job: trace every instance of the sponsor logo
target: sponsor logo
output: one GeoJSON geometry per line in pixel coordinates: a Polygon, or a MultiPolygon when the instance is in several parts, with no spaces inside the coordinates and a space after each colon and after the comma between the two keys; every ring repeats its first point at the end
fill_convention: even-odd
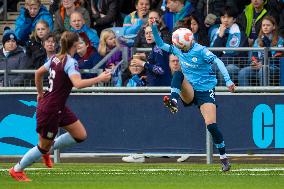
{"type": "Polygon", "coordinates": [[[270,147],[273,143],[274,141],[274,147],[277,148],[284,148],[284,104],[275,104],[274,108],[272,108],[268,105],[264,104],[259,104],[254,110],[253,112],[252,123],[253,139],[256,146],[260,148],[266,148],[270,147]]]}

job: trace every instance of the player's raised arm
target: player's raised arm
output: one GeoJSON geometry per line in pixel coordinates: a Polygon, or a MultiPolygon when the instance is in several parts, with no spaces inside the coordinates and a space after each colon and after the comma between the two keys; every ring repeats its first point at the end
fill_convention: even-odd
{"type": "Polygon", "coordinates": [[[155,41],[157,46],[163,50],[168,51],[166,52],[170,52],[170,48],[172,47],[168,44],[163,42],[162,38],[160,37],[158,28],[156,23],[155,20],[150,20],[150,26],[151,26],[154,38],[155,41]]]}

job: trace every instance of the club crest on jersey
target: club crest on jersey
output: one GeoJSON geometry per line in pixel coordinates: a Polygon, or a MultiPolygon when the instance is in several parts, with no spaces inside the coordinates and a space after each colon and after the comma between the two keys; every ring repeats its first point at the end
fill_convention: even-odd
{"type": "Polygon", "coordinates": [[[54,57],[52,61],[56,64],[56,65],[60,63],[60,60],[56,57],[54,57]]]}
{"type": "Polygon", "coordinates": [[[193,62],[197,62],[197,57],[193,57],[192,60],[193,62]]]}
{"type": "Polygon", "coordinates": [[[52,132],[48,132],[47,135],[48,138],[52,138],[54,134],[52,132]]]}

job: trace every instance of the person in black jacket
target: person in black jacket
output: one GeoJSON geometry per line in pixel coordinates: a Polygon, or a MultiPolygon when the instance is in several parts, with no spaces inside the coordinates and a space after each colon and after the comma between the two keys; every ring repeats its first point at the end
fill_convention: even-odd
{"type": "Polygon", "coordinates": [[[97,31],[100,36],[100,33],[103,29],[115,26],[121,26],[122,24],[122,19],[119,12],[119,7],[118,0],[91,0],[91,7],[92,13],[91,17],[92,21],[92,25],[97,31]]]}

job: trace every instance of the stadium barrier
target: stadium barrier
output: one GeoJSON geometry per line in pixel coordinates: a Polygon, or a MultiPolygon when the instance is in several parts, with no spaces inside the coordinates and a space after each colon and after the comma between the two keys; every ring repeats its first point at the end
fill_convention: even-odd
{"type": "MultiPolygon", "coordinates": [[[[280,57],[272,58],[267,56],[269,51],[284,51],[284,48],[250,48],[246,47],[242,48],[215,48],[208,48],[213,51],[261,51],[265,55],[264,57],[261,77],[259,77],[258,73],[252,73],[249,78],[249,84],[246,86],[275,86],[284,85],[284,58],[280,57]],[[272,72],[269,68],[271,64],[276,65],[278,71],[272,72]]],[[[108,54],[95,66],[91,69],[85,69],[80,71],[83,73],[99,73],[102,71],[102,67],[113,54],[118,51],[122,51],[122,61],[120,62],[122,71],[128,68],[129,53],[126,47],[117,48],[117,47],[108,54]]],[[[33,74],[36,70],[8,70],[6,65],[6,69],[0,71],[0,75],[4,73],[4,80],[0,81],[0,86],[7,86],[18,87],[12,81],[8,81],[7,76],[9,74],[15,74],[20,73],[33,74]]],[[[239,68],[243,68],[250,65],[251,61],[248,57],[227,57],[225,58],[220,58],[224,61],[226,65],[230,64],[238,66],[239,68]]],[[[214,69],[218,79],[218,86],[224,86],[225,84],[222,77],[218,72],[218,69],[215,65],[213,68],[214,69]]],[[[27,87],[34,86],[34,81],[30,79],[24,80],[22,85],[27,87]]],[[[131,52],[148,52],[152,50],[149,48],[133,48],[131,52]]],[[[238,85],[239,81],[238,75],[240,70],[236,73],[230,73],[233,81],[238,85]]],[[[97,86],[114,86],[112,81],[106,84],[100,84],[97,86]]],[[[6,59],[3,61],[7,63],[6,59]]],[[[240,78],[241,80],[245,78],[240,78]]]]}
{"type": "MultiPolygon", "coordinates": [[[[83,143],[68,149],[64,149],[61,153],[80,153],[83,157],[85,153],[92,153],[114,155],[120,154],[143,153],[154,155],[161,154],[175,155],[180,154],[207,154],[207,163],[212,163],[212,145],[209,135],[205,136],[205,127],[201,116],[197,108],[183,108],[180,103],[180,111],[173,116],[162,104],[162,96],[170,92],[170,87],[143,87],[139,88],[111,87],[91,87],[81,90],[74,90],[67,103],[84,124],[88,132],[88,139],[83,143]]],[[[217,121],[224,135],[227,148],[229,154],[278,154],[284,152],[284,110],[283,97],[284,87],[238,87],[235,94],[227,93],[225,87],[216,87],[218,108],[217,121]]],[[[0,112],[0,155],[22,155],[31,147],[37,144],[37,135],[35,131],[36,123],[35,119],[36,91],[34,87],[25,88],[21,87],[0,87],[0,97],[1,101],[0,112]]],[[[60,154],[54,157],[59,160],[60,154]]]]}

